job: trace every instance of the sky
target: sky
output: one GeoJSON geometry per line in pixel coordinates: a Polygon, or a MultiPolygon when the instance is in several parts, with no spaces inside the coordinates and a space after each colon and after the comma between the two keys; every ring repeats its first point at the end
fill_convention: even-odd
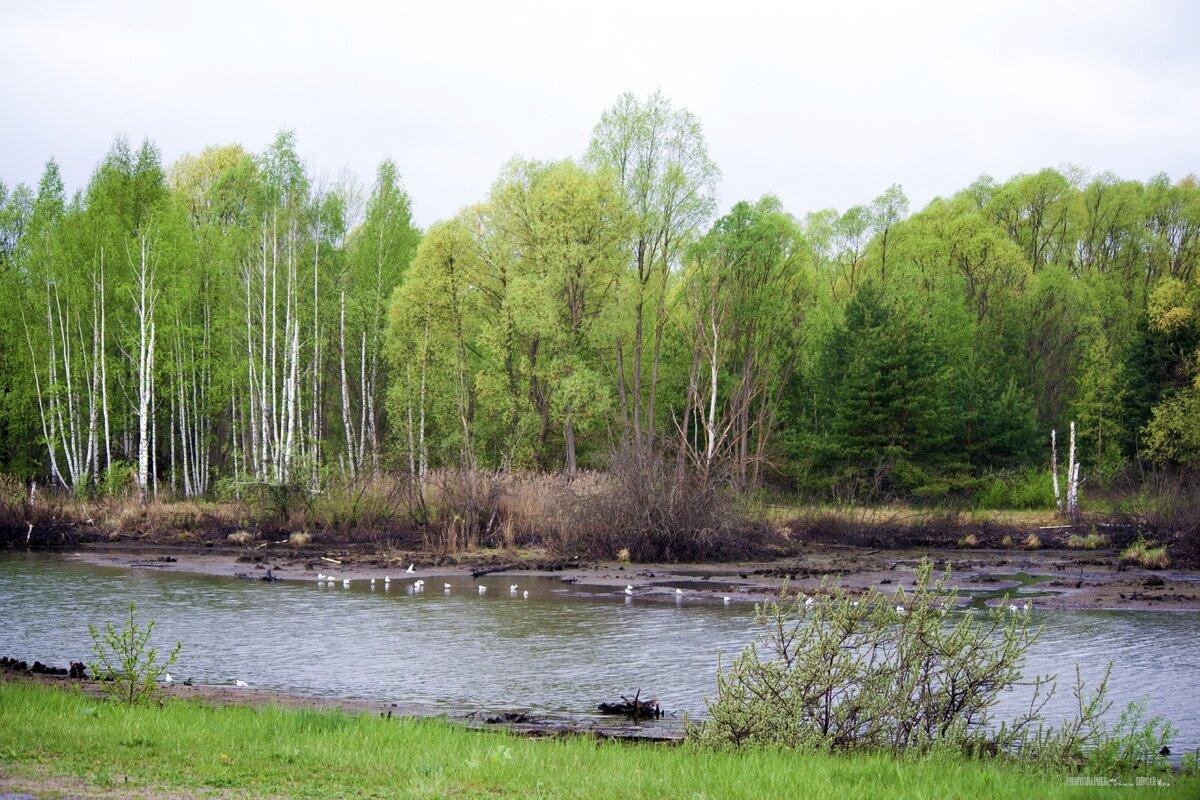
{"type": "Polygon", "coordinates": [[[426,226],[484,198],[504,163],[514,156],[546,160],[582,156],[598,118],[626,90],[642,95],[658,90],[701,120],[711,157],[722,171],[721,209],[771,192],[794,214],[869,202],[892,184],[901,184],[916,211],[936,196],[952,194],[985,173],[997,178],[1068,165],[1143,181],[1162,171],[1175,180],[1200,171],[1200,5],[1189,0],[942,2],[670,2],[611,0],[596,2],[260,2],[73,2],[0,0],[0,182],[36,184],[48,157],[57,159],[69,189],[82,188],[117,136],[155,142],[166,164],[210,145],[237,144],[261,152],[281,129],[292,129],[311,174],[330,183],[348,172],[368,186],[381,159],[393,158],[405,180],[419,225],[426,226]]]}

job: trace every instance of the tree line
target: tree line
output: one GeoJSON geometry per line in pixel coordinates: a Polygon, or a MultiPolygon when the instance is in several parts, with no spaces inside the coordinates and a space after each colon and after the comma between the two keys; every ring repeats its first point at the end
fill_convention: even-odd
{"type": "Polygon", "coordinates": [[[743,491],[769,484],[829,496],[905,495],[932,499],[973,492],[985,475],[1045,462],[1049,430],[1077,421],[1085,471],[1102,481],[1136,465],[1195,466],[1200,460],[1200,183],[1161,176],[1142,182],[1066,168],[995,181],[987,176],[913,214],[899,185],[862,206],[794,215],[772,196],[737,203],[717,216],[718,173],[696,117],[659,95],[622,97],[601,116],[580,159],[510,161],[480,201],[420,232],[395,162],[382,162],[369,188],[346,174],[331,183],[309,174],[288,131],[257,155],[236,146],[212,147],[164,167],[154,145],[115,142],[84,189],[69,197],[53,159],[36,188],[0,186],[0,323],[0,470],[85,494],[133,490],[147,496],[211,497],[248,483],[311,486],[393,470],[420,477],[435,468],[564,471],[606,467],[616,451],[653,449],[694,477],[743,491]]]}

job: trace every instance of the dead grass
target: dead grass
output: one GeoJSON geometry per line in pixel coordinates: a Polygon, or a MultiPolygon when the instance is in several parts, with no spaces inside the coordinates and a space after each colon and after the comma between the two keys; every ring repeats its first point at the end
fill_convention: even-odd
{"type": "Polygon", "coordinates": [[[254,535],[248,532],[243,530],[228,535],[227,540],[232,544],[240,546],[245,546],[254,541],[254,535]]]}

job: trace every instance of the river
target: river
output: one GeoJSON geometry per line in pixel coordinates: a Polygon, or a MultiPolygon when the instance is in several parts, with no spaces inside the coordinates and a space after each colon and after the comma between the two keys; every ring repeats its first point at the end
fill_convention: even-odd
{"type": "MultiPolygon", "coordinates": [[[[676,602],[625,596],[607,589],[565,584],[557,578],[493,574],[481,579],[428,577],[423,591],[413,591],[413,576],[394,578],[390,586],[358,580],[349,587],[292,581],[273,583],[162,570],[98,567],[67,555],[0,553],[0,654],[64,666],[68,660],[91,660],[90,626],[118,620],[132,601],[143,618],[157,621],[153,640],[164,650],[178,639],[184,645],[173,675],[199,683],[230,684],[239,679],[256,688],[333,698],[355,698],[415,705],[432,713],[526,708],[554,714],[587,715],[601,702],[640,690],[643,697],[656,697],[677,724],[683,712],[703,717],[706,697],[713,695],[719,654],[727,662],[753,638],[753,607],[689,593],[676,602]]],[[[1114,715],[1127,700],[1147,698],[1149,711],[1169,718],[1179,730],[1174,751],[1200,746],[1200,612],[1034,611],[1033,621],[1045,630],[1027,659],[1026,674],[1060,673],[1059,694],[1046,712],[1053,723],[1071,710],[1069,686],[1077,663],[1086,679],[1096,682],[1111,659],[1114,715]]],[[[1021,699],[1009,696],[1002,704],[1015,714],[1021,699]]]]}

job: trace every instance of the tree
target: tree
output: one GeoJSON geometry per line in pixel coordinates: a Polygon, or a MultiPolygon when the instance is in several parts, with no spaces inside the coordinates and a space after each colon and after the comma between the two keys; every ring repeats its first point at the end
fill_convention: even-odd
{"type": "Polygon", "coordinates": [[[1151,295],[1147,314],[1151,331],[1175,342],[1177,358],[1173,370],[1174,385],[1167,386],[1161,400],[1155,404],[1145,428],[1146,455],[1156,462],[1193,466],[1200,465],[1200,288],[1189,286],[1179,279],[1167,279],[1161,283],[1151,295]]]}
{"type": "Polygon", "coordinates": [[[945,440],[941,366],[927,330],[900,298],[889,299],[871,282],[862,284],[846,306],[844,320],[833,329],[824,349],[823,380],[827,388],[828,424],[832,449],[826,455],[859,490],[913,489],[921,476],[909,474],[912,466],[929,465],[929,458],[938,454],[945,440]]]}
{"type": "Polygon", "coordinates": [[[887,260],[889,252],[889,235],[893,238],[892,246],[894,247],[893,229],[909,214],[909,203],[900,184],[893,184],[882,194],[873,201],[870,211],[872,228],[879,245],[881,285],[887,286],[887,260]]]}
{"type": "Polygon", "coordinates": [[[439,432],[446,451],[456,450],[461,470],[474,471],[476,464],[474,437],[476,394],[472,348],[478,317],[475,310],[480,299],[473,280],[479,269],[476,249],[467,226],[458,220],[434,224],[421,240],[406,279],[393,296],[389,312],[389,354],[394,369],[400,370],[416,356],[422,374],[419,388],[408,382],[394,396],[393,418],[412,419],[411,408],[414,402],[420,403],[418,415],[422,423],[414,438],[425,439],[426,397],[438,404],[439,432]],[[427,387],[426,376],[437,382],[427,387]]]}
{"type": "Polygon", "coordinates": [[[1121,442],[1126,436],[1119,423],[1119,412],[1124,403],[1122,365],[1116,358],[1107,337],[1100,335],[1095,337],[1086,352],[1078,377],[1079,385],[1072,408],[1072,418],[1079,420],[1081,437],[1085,451],[1090,449],[1093,457],[1093,469],[1103,478],[1111,473],[1122,461],[1121,442]]]}
{"type": "Polygon", "coordinates": [[[412,224],[411,203],[394,162],[387,160],[380,164],[362,225],[350,237],[346,273],[339,283],[339,352],[343,429],[346,442],[346,460],[352,475],[364,468],[378,469],[383,424],[384,398],[387,391],[386,376],[381,370],[384,331],[388,299],[400,283],[416,249],[421,234],[412,224]],[[359,342],[359,369],[347,371],[347,332],[352,343],[359,342]],[[351,388],[359,403],[357,432],[351,414],[351,388]],[[347,306],[350,311],[350,325],[346,324],[347,306]],[[357,386],[350,386],[357,373],[357,386]]]}
{"type": "Polygon", "coordinates": [[[702,475],[711,476],[718,460],[726,466],[730,482],[740,490],[758,484],[787,386],[801,356],[805,317],[815,298],[807,261],[809,253],[794,218],[784,212],[778,200],[768,195],[754,204],[740,202],[691,250],[683,292],[690,319],[692,361],[680,432],[680,453],[691,452],[702,475]],[[703,448],[694,444],[696,430],[703,430],[703,448]]]}
{"type": "Polygon", "coordinates": [[[655,442],[656,408],[663,337],[668,318],[667,307],[670,280],[680,254],[713,213],[719,171],[709,157],[699,121],[685,109],[674,110],[669,100],[657,92],[642,100],[627,92],[607,111],[594,129],[587,157],[588,164],[612,172],[620,188],[631,216],[630,268],[634,278],[634,329],[631,343],[622,335],[617,336],[618,382],[625,432],[637,446],[655,442]],[[648,384],[644,371],[649,360],[648,384]],[[633,363],[625,364],[627,352],[633,363]]]}
{"type": "Polygon", "coordinates": [[[1033,175],[1018,176],[995,192],[985,206],[984,213],[1001,225],[1011,240],[1023,248],[1028,262],[1035,271],[1051,264],[1064,264],[1069,251],[1066,244],[1073,191],[1069,181],[1060,173],[1051,169],[1045,169],[1033,175]]]}

